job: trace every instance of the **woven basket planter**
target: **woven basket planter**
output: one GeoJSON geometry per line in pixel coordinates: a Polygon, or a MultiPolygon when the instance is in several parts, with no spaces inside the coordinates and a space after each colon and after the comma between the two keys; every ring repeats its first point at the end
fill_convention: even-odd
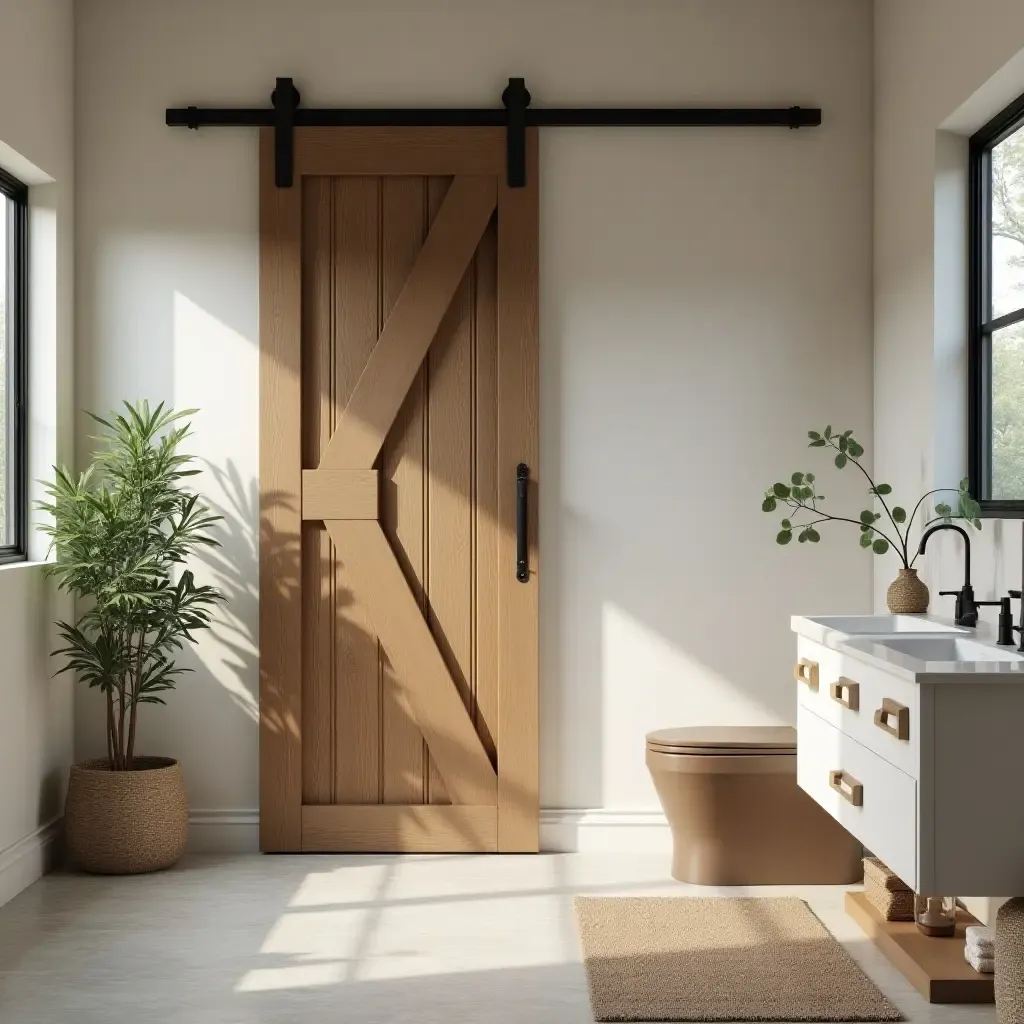
{"type": "Polygon", "coordinates": [[[1019,897],[1010,900],[999,908],[997,915],[995,945],[996,957],[994,985],[998,1024],[1024,1024],[1024,898],[1019,897]]]}
{"type": "Polygon", "coordinates": [[[917,575],[917,570],[900,567],[897,578],[888,587],[886,598],[889,611],[893,614],[921,614],[927,611],[930,598],[928,587],[917,575]]]}
{"type": "Polygon", "coordinates": [[[132,874],[164,869],[176,863],[184,851],[188,828],[187,802],[180,766],[171,758],[135,757],[133,771],[111,772],[105,759],[84,762],[71,768],[64,820],[66,845],[69,858],[74,865],[88,872],[103,874],[132,874]]]}

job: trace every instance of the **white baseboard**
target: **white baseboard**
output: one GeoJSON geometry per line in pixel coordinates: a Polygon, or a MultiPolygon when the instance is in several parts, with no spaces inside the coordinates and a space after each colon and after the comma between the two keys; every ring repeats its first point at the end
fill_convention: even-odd
{"type": "Polygon", "coordinates": [[[54,867],[57,855],[57,843],[61,835],[62,819],[58,817],[40,826],[26,836],[0,851],[0,906],[8,902],[54,867]]]}
{"type": "MultiPolygon", "coordinates": [[[[544,852],[645,852],[666,853],[671,851],[671,832],[661,811],[569,808],[544,808],[540,815],[540,846],[544,852]]],[[[199,853],[256,853],[259,848],[259,812],[255,809],[195,809],[190,812],[189,851],[199,853]]]]}
{"type": "Polygon", "coordinates": [[[662,811],[622,809],[543,808],[540,815],[540,841],[542,852],[637,852],[670,853],[672,848],[671,832],[662,811]]]}
{"type": "Polygon", "coordinates": [[[195,853],[259,853],[259,812],[255,809],[191,809],[189,816],[189,826],[188,851],[195,853]]]}

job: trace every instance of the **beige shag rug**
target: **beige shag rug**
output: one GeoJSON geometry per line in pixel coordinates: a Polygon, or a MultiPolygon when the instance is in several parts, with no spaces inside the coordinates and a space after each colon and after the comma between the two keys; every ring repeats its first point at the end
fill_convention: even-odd
{"type": "Polygon", "coordinates": [[[810,1022],[899,1021],[904,1017],[878,989],[802,900],[794,898],[578,898],[575,906],[593,1013],[597,1021],[760,1021],[810,1022]]]}

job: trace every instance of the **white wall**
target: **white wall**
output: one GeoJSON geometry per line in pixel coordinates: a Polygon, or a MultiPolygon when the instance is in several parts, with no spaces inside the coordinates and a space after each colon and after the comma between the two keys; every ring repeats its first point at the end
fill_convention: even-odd
{"type": "MultiPolygon", "coordinates": [[[[34,481],[46,475],[53,462],[72,460],[72,271],[73,122],[72,75],[73,39],[71,0],[0,0],[0,164],[30,185],[29,406],[30,475],[34,481]]],[[[45,557],[46,541],[33,534],[29,553],[36,563],[0,566],[0,821],[0,904],[41,874],[63,802],[63,791],[73,750],[71,682],[53,680],[49,652],[57,643],[51,620],[69,615],[69,602],[57,597],[43,575],[37,559],[45,557]]],[[[30,497],[41,497],[38,485],[33,484],[30,497]]]]}
{"type": "MultiPolygon", "coordinates": [[[[850,535],[828,535],[817,550],[776,548],[775,523],[759,511],[762,488],[784,473],[817,467],[804,433],[829,421],[871,439],[871,8],[862,0],[638,0],[628,3],[467,0],[340,2],[257,0],[81,0],[77,6],[79,406],[102,410],[125,398],[147,397],[201,407],[195,449],[209,464],[204,490],[229,515],[228,570],[211,573],[234,595],[219,636],[204,637],[191,676],[164,710],[149,710],[141,725],[141,746],[182,758],[193,806],[213,817],[257,806],[256,724],[257,262],[256,136],[252,130],[174,131],[163,126],[163,108],[191,103],[263,105],[276,75],[293,75],[307,105],[380,104],[494,105],[508,76],[524,73],[536,104],[820,104],[825,123],[817,130],[546,130],[542,140],[542,802],[549,807],[639,810],[658,806],[642,761],[646,729],[683,724],[793,720],[791,611],[864,611],[870,603],[871,564],[850,535]]],[[[99,749],[103,734],[95,705],[80,700],[77,734],[80,755],[99,749]]],[[[830,480],[830,499],[852,494],[853,479],[830,480]]]]}
{"type": "MultiPolygon", "coordinates": [[[[1024,90],[1024,6],[1017,0],[878,0],[875,5],[875,460],[880,476],[912,500],[929,487],[953,484],[966,472],[966,137],[1024,90]]],[[[1021,521],[987,520],[972,544],[974,585],[979,599],[995,598],[1021,583],[1021,521]]],[[[963,578],[960,538],[945,534],[920,564],[931,590],[959,588],[963,578]]],[[[876,566],[876,606],[884,603],[884,589],[894,571],[892,563],[876,566]]],[[[934,597],[932,608],[951,614],[950,599],[934,597]]]]}

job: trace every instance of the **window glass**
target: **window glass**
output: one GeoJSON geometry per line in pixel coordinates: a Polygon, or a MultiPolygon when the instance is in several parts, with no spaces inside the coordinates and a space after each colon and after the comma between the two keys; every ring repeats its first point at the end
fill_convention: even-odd
{"type": "Polygon", "coordinates": [[[14,517],[15,503],[13,444],[13,432],[11,428],[12,390],[14,383],[11,370],[13,359],[10,325],[10,304],[11,292],[8,262],[9,244],[9,227],[12,222],[10,207],[12,202],[7,196],[0,194],[0,548],[16,543],[14,517]]]}
{"type": "Polygon", "coordinates": [[[994,319],[1024,307],[1024,127],[994,147],[991,153],[992,198],[991,251],[991,305],[990,318],[994,319]]]}
{"type": "Polygon", "coordinates": [[[997,500],[1024,500],[1024,321],[994,332],[991,342],[991,403],[992,459],[991,498],[997,500]]]}

